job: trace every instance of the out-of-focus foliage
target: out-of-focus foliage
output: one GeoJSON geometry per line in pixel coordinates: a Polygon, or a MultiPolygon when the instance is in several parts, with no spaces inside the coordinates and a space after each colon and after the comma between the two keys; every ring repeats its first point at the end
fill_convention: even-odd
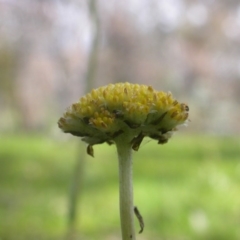
{"type": "MultiPolygon", "coordinates": [[[[99,37],[101,38],[96,87],[111,82],[127,81],[148,84],[159,90],[172,91],[177,98],[186,101],[190,105],[192,124],[188,131],[208,132],[222,134],[235,134],[240,132],[238,121],[240,117],[237,109],[240,93],[240,52],[240,5],[237,0],[225,1],[170,0],[114,1],[98,0],[99,22],[101,29],[99,37]]],[[[91,23],[88,1],[69,0],[71,1],[6,0],[0,2],[0,38],[0,75],[1,79],[0,88],[0,131],[6,131],[23,128],[27,130],[39,130],[48,129],[55,125],[55,120],[71,102],[76,101],[83,93],[89,53],[93,39],[94,27],[91,23]]]]}
{"type": "MultiPolygon", "coordinates": [[[[153,239],[177,240],[181,239],[212,240],[236,240],[240,239],[239,225],[240,201],[240,165],[239,161],[240,148],[238,139],[231,137],[188,137],[176,136],[166,146],[158,145],[154,142],[145,142],[140,151],[134,154],[134,183],[135,195],[134,200],[145,220],[145,231],[136,238],[140,240],[153,239]]],[[[57,141],[48,137],[29,136],[6,136],[0,139],[0,157],[1,161],[0,176],[0,238],[6,240],[24,240],[28,239],[51,240],[64,239],[66,231],[67,199],[66,192],[68,192],[75,157],[79,143],[74,139],[67,141],[57,141]]],[[[120,233],[118,199],[118,173],[115,149],[105,144],[95,148],[95,158],[88,158],[86,163],[85,182],[82,199],[82,203],[79,209],[80,222],[77,226],[76,239],[89,240],[95,239],[104,240],[115,240],[120,239],[120,233]]],[[[136,221],[137,231],[139,226],[136,221]]]]}
{"type": "MultiPolygon", "coordinates": [[[[236,0],[202,0],[137,0],[98,0],[100,39],[95,87],[113,82],[133,82],[152,85],[157,90],[172,91],[174,96],[182,102],[186,102],[190,108],[190,125],[184,131],[201,133],[205,132],[228,136],[181,137],[175,138],[167,145],[161,147],[150,143],[142,147],[140,153],[135,153],[134,176],[135,202],[145,219],[146,227],[139,240],[152,239],[178,240],[183,239],[240,240],[239,221],[240,206],[239,197],[240,171],[239,158],[240,108],[240,3],[236,0]]],[[[86,89],[85,83],[91,47],[93,43],[95,30],[89,9],[88,0],[50,0],[46,1],[34,0],[0,0],[0,136],[5,136],[0,139],[0,240],[22,240],[29,239],[48,240],[63,239],[67,230],[67,199],[72,171],[80,142],[61,133],[56,123],[64,111],[72,102],[76,102],[86,89]],[[27,135],[11,135],[11,133],[41,131],[46,137],[27,135]]],[[[77,236],[84,240],[93,239],[116,240],[120,237],[118,210],[118,185],[115,149],[102,146],[95,149],[96,159],[88,159],[86,166],[86,179],[83,191],[83,201],[78,213],[81,224],[77,224],[77,236]]]]}

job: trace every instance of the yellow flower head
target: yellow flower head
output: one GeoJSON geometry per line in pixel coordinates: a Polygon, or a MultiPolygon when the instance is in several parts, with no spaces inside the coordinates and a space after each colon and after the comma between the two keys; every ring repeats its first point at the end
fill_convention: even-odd
{"type": "Polygon", "coordinates": [[[160,92],[156,91],[150,86],[126,83],[111,84],[93,90],[84,96],[76,103],[72,104],[58,121],[58,126],[66,133],[70,133],[76,136],[82,137],[82,140],[89,144],[88,149],[88,153],[92,156],[92,145],[106,142],[110,144],[115,142],[116,138],[123,134],[130,136],[131,143],[134,150],[138,150],[140,143],[145,136],[155,139],[161,144],[166,143],[178,125],[184,124],[187,121],[189,108],[185,103],[180,103],[172,97],[171,93],[160,92]]]}

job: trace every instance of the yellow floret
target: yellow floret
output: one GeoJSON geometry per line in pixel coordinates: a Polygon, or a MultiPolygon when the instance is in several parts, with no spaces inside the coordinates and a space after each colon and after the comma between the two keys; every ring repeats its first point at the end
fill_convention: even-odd
{"type": "MultiPolygon", "coordinates": [[[[150,86],[126,83],[111,84],[93,90],[81,98],[78,102],[73,104],[59,120],[59,127],[65,132],[78,136],[84,137],[83,140],[91,145],[104,142],[114,142],[114,139],[121,134],[132,134],[133,138],[139,139],[148,136],[154,139],[158,139],[160,143],[166,142],[178,125],[185,123],[188,117],[189,108],[186,104],[180,103],[174,99],[171,93],[159,92],[155,90],[150,86]],[[137,138],[138,135],[142,137],[137,138]]],[[[138,149],[137,143],[133,141],[134,149],[138,149]]]]}

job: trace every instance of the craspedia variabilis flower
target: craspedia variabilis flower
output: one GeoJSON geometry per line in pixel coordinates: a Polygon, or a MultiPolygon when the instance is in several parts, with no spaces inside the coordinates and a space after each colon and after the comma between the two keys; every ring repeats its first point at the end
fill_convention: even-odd
{"type": "Polygon", "coordinates": [[[75,136],[81,137],[84,142],[88,143],[87,153],[93,155],[92,145],[98,144],[106,142],[110,144],[114,143],[116,138],[123,134],[128,134],[133,149],[137,151],[143,139],[147,136],[158,141],[159,144],[166,143],[178,125],[182,125],[187,121],[189,108],[186,104],[180,103],[173,98],[172,94],[154,90],[151,86],[126,83],[109,84],[109,85],[95,89],[83,97],[76,103],[72,104],[58,121],[58,126],[66,133],[70,133],[75,136]]]}

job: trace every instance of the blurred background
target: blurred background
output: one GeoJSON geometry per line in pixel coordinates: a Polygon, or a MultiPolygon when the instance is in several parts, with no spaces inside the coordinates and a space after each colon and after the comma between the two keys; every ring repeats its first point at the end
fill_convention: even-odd
{"type": "Polygon", "coordinates": [[[118,204],[118,187],[116,153],[115,147],[97,146],[94,160],[88,157],[84,164],[79,164],[80,159],[85,158],[85,150],[78,139],[61,133],[57,126],[57,121],[68,106],[91,89],[111,83],[127,82],[151,85],[157,90],[171,91],[176,99],[189,105],[191,122],[187,128],[182,128],[166,146],[159,146],[153,141],[146,141],[140,152],[135,154],[134,176],[135,196],[136,202],[145,219],[146,229],[138,239],[182,240],[195,239],[240,239],[240,165],[238,161],[240,155],[239,126],[240,114],[239,108],[240,96],[240,3],[236,0],[137,0],[110,1],[104,0],[0,0],[0,236],[0,240],[43,239],[75,239],[90,240],[99,239],[120,240],[118,204]]]}

